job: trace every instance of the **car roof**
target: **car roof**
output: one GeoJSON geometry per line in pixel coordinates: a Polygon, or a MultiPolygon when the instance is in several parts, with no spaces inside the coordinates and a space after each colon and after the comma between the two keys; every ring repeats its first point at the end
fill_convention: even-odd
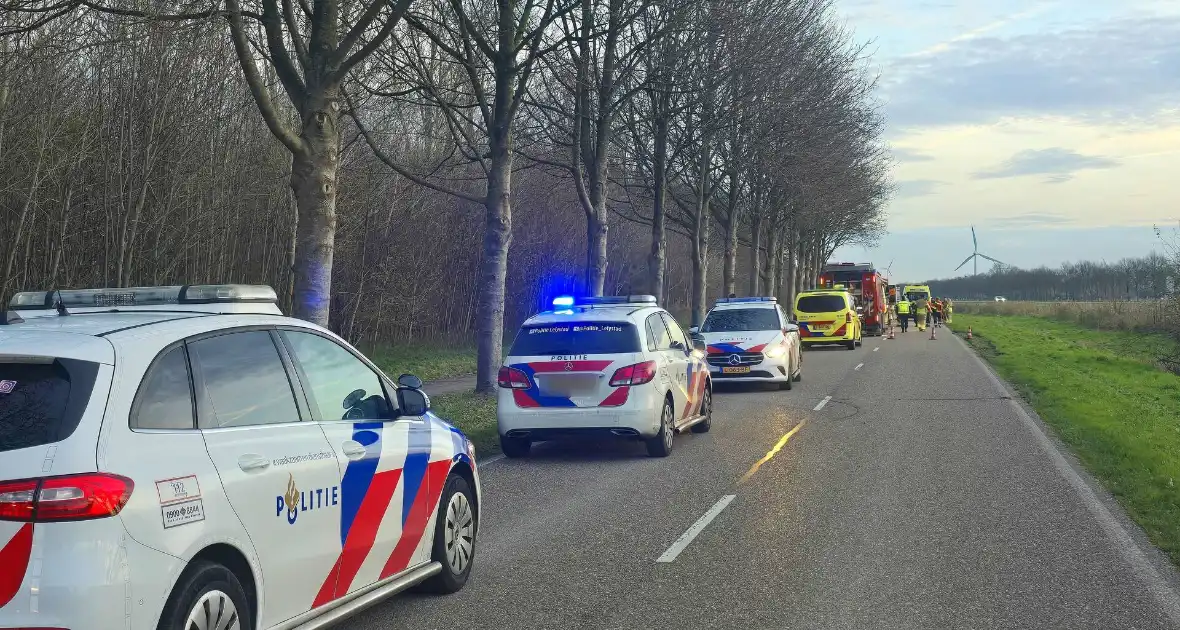
{"type": "Polygon", "coordinates": [[[661,308],[653,305],[619,304],[617,305],[596,305],[588,307],[578,306],[558,311],[548,311],[535,314],[526,320],[522,325],[529,325],[588,321],[603,322],[634,321],[638,318],[644,318],[652,313],[665,311],[661,308]]]}
{"type": "Polygon", "coordinates": [[[743,309],[749,309],[753,308],[762,309],[772,309],[779,305],[777,302],[762,301],[758,302],[750,301],[752,302],[715,303],[710,310],[743,309]]]}
{"type": "Polygon", "coordinates": [[[292,326],[324,331],[320,327],[305,321],[285,316],[268,314],[234,313],[225,314],[202,312],[174,311],[113,311],[85,312],[65,316],[37,317],[0,327],[0,339],[10,334],[36,333],[46,338],[56,336],[55,333],[104,338],[118,347],[155,339],[160,347],[190,336],[227,329],[251,326],[292,326]]]}
{"type": "MultiPolygon", "coordinates": [[[[10,330],[70,333],[91,336],[102,336],[120,330],[167,321],[212,316],[208,314],[196,312],[122,311],[113,310],[106,312],[77,313],[66,316],[47,316],[29,317],[20,322],[11,324],[10,330]]],[[[0,328],[1,333],[6,328],[0,328]]]]}

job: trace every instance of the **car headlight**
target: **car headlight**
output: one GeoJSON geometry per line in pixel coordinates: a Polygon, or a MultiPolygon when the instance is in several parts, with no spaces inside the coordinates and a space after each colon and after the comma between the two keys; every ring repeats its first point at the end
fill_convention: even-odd
{"type": "Polygon", "coordinates": [[[767,358],[778,358],[784,355],[786,352],[787,347],[783,344],[779,344],[767,349],[764,353],[767,358]]]}

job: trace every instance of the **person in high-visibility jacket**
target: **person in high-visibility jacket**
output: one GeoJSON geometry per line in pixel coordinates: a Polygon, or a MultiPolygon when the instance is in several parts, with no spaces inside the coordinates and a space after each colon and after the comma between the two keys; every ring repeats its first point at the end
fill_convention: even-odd
{"type": "Polygon", "coordinates": [[[948,325],[952,323],[953,309],[953,301],[947,298],[945,306],[945,321],[948,325]]]}
{"type": "Polygon", "coordinates": [[[897,317],[900,323],[901,332],[906,332],[907,330],[909,321],[912,315],[911,312],[911,302],[907,300],[899,300],[895,306],[897,317]]]}
{"type": "Polygon", "coordinates": [[[929,307],[928,300],[924,298],[921,298],[915,302],[914,307],[916,324],[919,331],[924,331],[926,327],[929,314],[929,307]]]}
{"type": "Polygon", "coordinates": [[[941,327],[943,316],[943,302],[941,298],[935,298],[931,300],[931,319],[932,317],[934,327],[941,327]]]}

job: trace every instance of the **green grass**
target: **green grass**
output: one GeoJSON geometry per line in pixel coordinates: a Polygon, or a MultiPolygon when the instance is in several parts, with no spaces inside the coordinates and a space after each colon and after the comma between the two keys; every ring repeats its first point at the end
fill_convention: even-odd
{"type": "Polygon", "coordinates": [[[433,411],[462,430],[475,444],[477,451],[477,459],[481,460],[500,452],[496,415],[496,396],[479,394],[472,392],[460,392],[462,393],[442,394],[430,397],[433,411]]]}
{"type": "Polygon", "coordinates": [[[472,374],[476,372],[476,349],[472,347],[445,347],[421,345],[381,347],[367,351],[366,355],[389,376],[395,379],[403,373],[411,373],[428,382],[434,380],[472,374]]]}
{"type": "Polygon", "coordinates": [[[1029,316],[962,315],[955,313],[953,329],[963,335],[970,325],[974,334],[973,346],[1015,387],[1073,451],[1092,474],[1104,484],[1155,543],[1180,565],[1180,377],[1161,369],[1156,361],[1166,337],[1117,331],[1100,332],[1071,323],[1029,316]]]}

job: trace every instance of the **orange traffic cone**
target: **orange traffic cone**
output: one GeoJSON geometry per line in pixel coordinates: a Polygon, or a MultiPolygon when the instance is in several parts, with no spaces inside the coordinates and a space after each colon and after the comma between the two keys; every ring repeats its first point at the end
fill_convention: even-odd
{"type": "Polygon", "coordinates": [[[969,326],[966,338],[969,340],[973,339],[972,332],[972,328],[970,327],[969,326]]]}

